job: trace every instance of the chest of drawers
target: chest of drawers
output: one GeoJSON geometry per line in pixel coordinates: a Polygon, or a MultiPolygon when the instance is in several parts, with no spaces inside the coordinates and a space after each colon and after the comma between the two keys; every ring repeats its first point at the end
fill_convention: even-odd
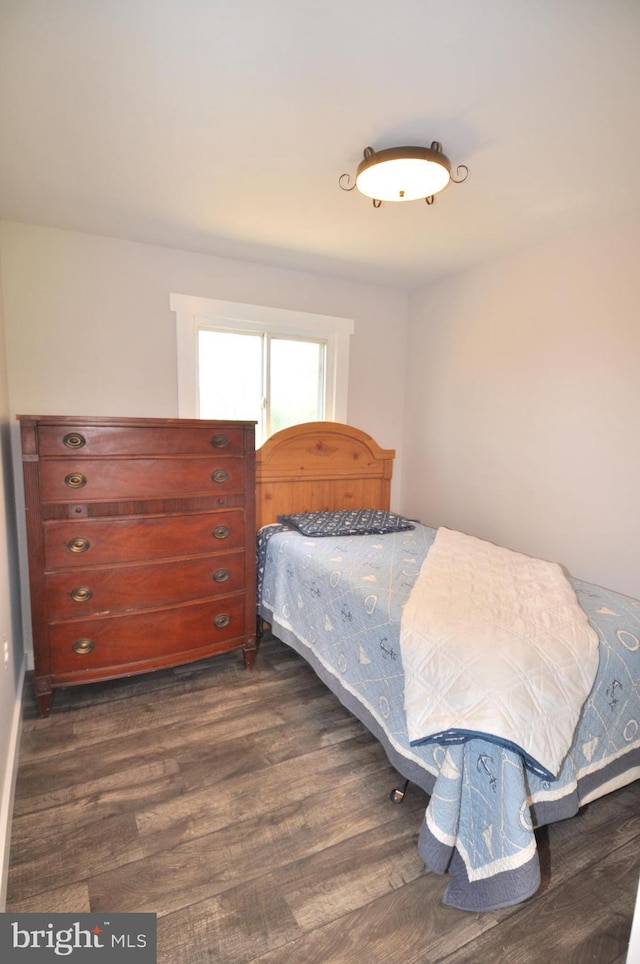
{"type": "Polygon", "coordinates": [[[39,712],[44,717],[50,712],[53,688],[141,673],[241,648],[248,669],[255,658],[255,474],[254,423],[174,419],[88,418],[20,416],[34,650],[34,679],[39,712]]]}

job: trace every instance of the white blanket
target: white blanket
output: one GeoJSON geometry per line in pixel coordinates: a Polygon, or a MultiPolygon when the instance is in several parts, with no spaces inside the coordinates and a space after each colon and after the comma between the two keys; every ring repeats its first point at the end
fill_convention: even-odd
{"type": "Polygon", "coordinates": [[[405,681],[405,707],[411,743],[465,738],[478,733],[519,749],[533,768],[555,778],[570,747],[584,701],[591,690],[598,667],[598,639],[560,567],[445,528],[439,529],[403,612],[400,639],[405,681]]]}

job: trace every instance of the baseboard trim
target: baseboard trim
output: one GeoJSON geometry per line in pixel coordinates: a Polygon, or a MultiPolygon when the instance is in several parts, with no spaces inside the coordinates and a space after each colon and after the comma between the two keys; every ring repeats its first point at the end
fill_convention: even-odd
{"type": "Polygon", "coordinates": [[[2,779],[2,797],[0,801],[0,912],[4,912],[6,907],[12,819],[18,762],[21,729],[22,711],[22,698],[26,668],[26,662],[24,658],[20,668],[9,743],[10,748],[5,772],[2,779]]]}

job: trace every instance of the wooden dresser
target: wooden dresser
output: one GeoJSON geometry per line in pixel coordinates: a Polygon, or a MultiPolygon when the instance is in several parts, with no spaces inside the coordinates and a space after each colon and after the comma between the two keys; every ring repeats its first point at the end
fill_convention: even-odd
{"type": "Polygon", "coordinates": [[[20,416],[34,647],[35,685],[40,715],[50,713],[53,688],[146,672],[242,648],[246,667],[251,668],[255,654],[255,423],[173,419],[89,418],[20,416]]]}

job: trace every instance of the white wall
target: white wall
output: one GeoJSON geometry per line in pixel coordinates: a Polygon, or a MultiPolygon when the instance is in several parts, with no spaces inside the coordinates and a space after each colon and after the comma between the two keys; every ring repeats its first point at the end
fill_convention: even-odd
{"type": "Polygon", "coordinates": [[[258,304],[353,318],[356,324],[351,346],[348,420],[369,433],[383,446],[401,449],[408,298],[405,290],[364,284],[164,248],[8,222],[0,224],[0,248],[4,270],[4,298],[11,405],[14,414],[69,414],[173,417],[177,416],[175,317],[169,310],[169,292],[258,304]]]}
{"type": "Polygon", "coordinates": [[[405,427],[404,510],[434,525],[447,525],[530,554],[563,563],[573,575],[640,598],[640,270],[640,219],[635,218],[541,246],[446,280],[415,295],[411,302],[405,427]]]}
{"type": "Polygon", "coordinates": [[[18,749],[22,683],[24,675],[24,663],[20,625],[17,540],[13,499],[13,477],[11,459],[5,341],[1,293],[0,288],[0,912],[5,908],[6,886],[14,780],[18,749]],[[8,660],[5,665],[4,652],[5,638],[8,648],[8,660]]]}

